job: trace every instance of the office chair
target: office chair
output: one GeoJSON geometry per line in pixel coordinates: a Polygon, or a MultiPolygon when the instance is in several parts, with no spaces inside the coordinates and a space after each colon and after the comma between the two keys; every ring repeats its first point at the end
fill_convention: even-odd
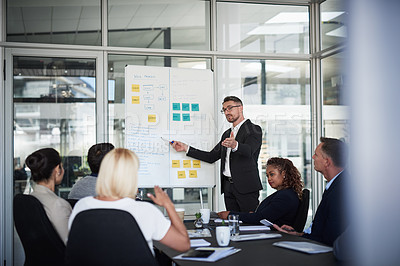
{"type": "Polygon", "coordinates": [[[64,265],[65,245],[48,218],[43,206],[38,199],[30,195],[17,194],[14,198],[13,206],[14,214],[14,221],[17,232],[21,240],[25,253],[25,266],[35,265],[64,265]]]}
{"type": "Polygon", "coordinates": [[[66,199],[66,200],[71,206],[71,208],[74,208],[75,204],[80,200],[78,199],[66,199]]]}
{"type": "Polygon", "coordinates": [[[302,194],[302,199],[300,202],[297,212],[296,217],[294,222],[293,227],[297,232],[302,232],[303,230],[307,219],[309,206],[310,192],[308,189],[303,189],[302,194]]]}
{"type": "Polygon", "coordinates": [[[158,265],[156,260],[149,248],[148,244],[143,235],[136,221],[132,215],[125,211],[113,209],[92,209],[78,213],[73,222],[70,231],[66,251],[66,265],[102,265],[106,266],[115,265],[158,265]]]}

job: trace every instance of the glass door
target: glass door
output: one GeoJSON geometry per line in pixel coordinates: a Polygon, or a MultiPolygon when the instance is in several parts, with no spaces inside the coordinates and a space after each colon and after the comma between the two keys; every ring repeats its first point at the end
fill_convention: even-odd
{"type": "MultiPolygon", "coordinates": [[[[98,102],[101,107],[103,102],[102,95],[102,86],[98,71],[103,69],[99,63],[102,59],[100,54],[94,52],[90,57],[86,54],[81,57],[75,52],[71,55],[61,53],[56,55],[54,53],[38,55],[36,51],[30,55],[25,48],[21,53],[17,51],[8,53],[7,62],[11,73],[7,75],[8,87],[9,111],[8,117],[12,117],[9,122],[10,143],[12,159],[11,180],[7,181],[12,185],[11,202],[14,195],[19,194],[29,194],[32,190],[32,182],[30,178],[30,171],[25,162],[26,157],[33,152],[42,148],[54,148],[60,153],[65,171],[62,183],[56,187],[56,195],[67,199],[70,190],[75,182],[90,172],[87,162],[87,151],[96,141],[98,132],[103,130],[98,128],[96,111],[98,102]]],[[[14,264],[23,264],[24,260],[23,250],[19,243],[18,235],[14,232],[14,264]]]]}

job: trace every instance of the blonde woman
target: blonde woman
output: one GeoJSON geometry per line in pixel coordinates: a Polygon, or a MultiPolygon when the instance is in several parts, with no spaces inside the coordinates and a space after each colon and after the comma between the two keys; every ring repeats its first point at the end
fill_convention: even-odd
{"type": "Polygon", "coordinates": [[[105,208],[123,210],[129,212],[136,220],[153,254],[154,254],[152,241],[156,240],[178,251],[187,251],[190,247],[190,243],[186,229],[175,210],[173,203],[165,192],[158,186],[154,186],[155,195],[147,194],[157,205],[165,208],[169,216],[170,220],[166,219],[160,210],[150,203],[139,201],[134,201],[138,186],[138,176],[139,160],[135,153],[129,150],[121,148],[117,148],[109,152],[104,158],[101,164],[96,186],[97,197],[86,197],[80,200],[75,206],[71,214],[68,225],[70,229],[76,215],[80,212],[91,209],[105,208]]]}

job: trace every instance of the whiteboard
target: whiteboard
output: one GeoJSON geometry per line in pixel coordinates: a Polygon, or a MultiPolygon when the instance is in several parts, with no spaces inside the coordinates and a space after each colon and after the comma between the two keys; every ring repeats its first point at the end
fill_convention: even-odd
{"type": "Polygon", "coordinates": [[[215,165],[187,157],[184,152],[177,152],[170,146],[168,141],[177,140],[181,141],[203,150],[211,150],[215,144],[214,100],[213,85],[213,74],[211,70],[186,69],[176,68],[140,66],[127,65],[125,69],[125,147],[135,152],[140,159],[139,178],[139,187],[152,187],[156,185],[163,187],[215,187],[215,165]]]}

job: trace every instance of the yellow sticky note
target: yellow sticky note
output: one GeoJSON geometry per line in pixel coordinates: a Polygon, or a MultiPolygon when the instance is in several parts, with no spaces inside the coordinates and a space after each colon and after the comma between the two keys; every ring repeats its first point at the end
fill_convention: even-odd
{"type": "Polygon", "coordinates": [[[192,178],[197,178],[197,170],[189,170],[189,177],[192,178]]]}
{"type": "Polygon", "coordinates": [[[140,96],[132,96],[132,104],[140,104],[140,96]]]}
{"type": "Polygon", "coordinates": [[[155,123],[156,121],[156,115],[154,115],[150,114],[149,116],[148,114],[148,122],[155,123]]]}
{"type": "Polygon", "coordinates": [[[132,92],[140,92],[140,85],[136,84],[132,84],[132,92]]]}
{"type": "Polygon", "coordinates": [[[193,160],[193,168],[201,168],[201,165],[200,160],[193,160]]]}
{"type": "Polygon", "coordinates": [[[178,178],[186,178],[186,176],[185,171],[178,171],[177,174],[178,174],[178,178]]]}
{"type": "Polygon", "coordinates": [[[172,160],[172,168],[180,168],[180,161],[178,160],[172,160]]]}
{"type": "Polygon", "coordinates": [[[191,161],[189,160],[183,160],[183,167],[186,168],[190,168],[191,166],[191,161]]]}

